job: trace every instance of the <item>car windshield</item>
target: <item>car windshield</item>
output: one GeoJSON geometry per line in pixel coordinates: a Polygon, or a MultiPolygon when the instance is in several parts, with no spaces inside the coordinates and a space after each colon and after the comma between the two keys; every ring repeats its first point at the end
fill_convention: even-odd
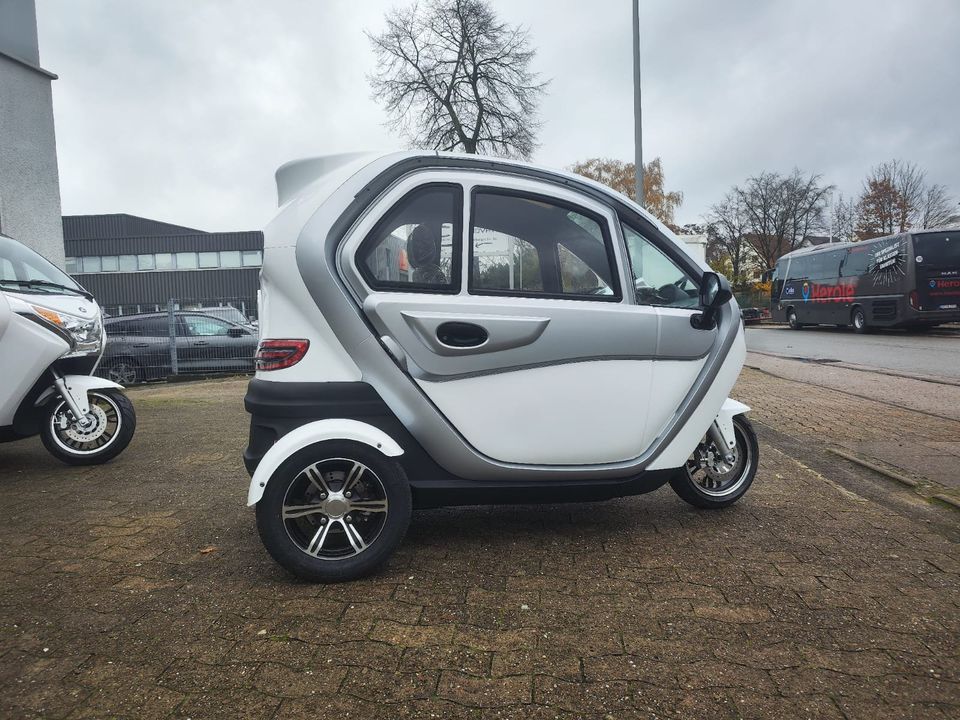
{"type": "Polygon", "coordinates": [[[69,276],[37,253],[11,238],[0,235],[0,287],[10,290],[15,288],[18,292],[48,294],[60,294],[65,291],[85,294],[82,288],[69,276]]]}
{"type": "Polygon", "coordinates": [[[913,237],[916,261],[921,265],[945,269],[960,269],[960,230],[956,231],[918,234],[913,237]]]}
{"type": "Polygon", "coordinates": [[[202,309],[202,312],[217,317],[239,324],[244,324],[248,323],[246,316],[239,310],[231,306],[202,309]]]}

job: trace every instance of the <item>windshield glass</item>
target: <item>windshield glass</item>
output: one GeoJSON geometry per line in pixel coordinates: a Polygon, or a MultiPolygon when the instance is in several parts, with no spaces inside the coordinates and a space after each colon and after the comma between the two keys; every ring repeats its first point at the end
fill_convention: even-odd
{"type": "Polygon", "coordinates": [[[916,262],[918,266],[924,266],[939,269],[960,269],[960,230],[956,231],[918,234],[913,237],[916,262]]]}
{"type": "Polygon", "coordinates": [[[6,236],[0,235],[0,286],[7,290],[16,287],[17,292],[51,294],[61,294],[62,290],[40,284],[25,286],[19,283],[30,281],[37,281],[62,285],[77,292],[82,292],[80,286],[66,274],[40,255],[22,244],[6,236]]]}

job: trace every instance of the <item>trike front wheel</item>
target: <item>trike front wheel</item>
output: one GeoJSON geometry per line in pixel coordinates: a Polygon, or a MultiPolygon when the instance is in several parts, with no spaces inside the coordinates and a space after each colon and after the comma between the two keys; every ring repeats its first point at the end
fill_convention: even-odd
{"type": "Polygon", "coordinates": [[[675,492],[685,501],[697,507],[710,509],[726,507],[733,504],[746,493],[753,481],[759,462],[759,454],[757,438],[750,422],[742,414],[733,418],[736,441],[736,446],[732,451],[733,461],[726,460],[723,453],[707,435],[691,456],[686,465],[671,478],[670,483],[675,492]]]}
{"type": "Polygon", "coordinates": [[[89,413],[82,419],[75,418],[63,398],[58,398],[50,404],[47,416],[41,430],[41,440],[48,451],[62,462],[73,465],[91,465],[104,463],[120,454],[132,439],[136,425],[135,410],[130,400],[119,390],[97,390],[88,392],[89,413]]]}

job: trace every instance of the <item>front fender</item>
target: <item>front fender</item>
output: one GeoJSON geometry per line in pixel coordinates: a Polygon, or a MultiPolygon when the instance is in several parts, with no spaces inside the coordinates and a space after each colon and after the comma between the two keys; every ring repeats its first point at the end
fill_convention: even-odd
{"type": "Polygon", "coordinates": [[[716,424],[729,449],[736,447],[736,438],[734,429],[733,418],[737,415],[744,414],[750,411],[750,407],[728,397],[724,402],[716,418],[716,424]]]}
{"type": "Polygon", "coordinates": [[[321,442],[335,440],[345,440],[363,443],[381,452],[389,457],[396,457],[403,454],[402,447],[388,435],[374,426],[354,420],[330,418],[309,423],[299,427],[283,436],[265,453],[252,477],[249,488],[247,502],[248,506],[255,505],[261,498],[267,483],[282,463],[293,454],[306,447],[321,442]]]}
{"type": "MultiPolygon", "coordinates": [[[[63,380],[66,390],[85,414],[88,410],[87,392],[91,390],[106,389],[125,389],[121,385],[106,379],[90,375],[64,375],[63,380]]],[[[58,393],[57,385],[51,385],[35,400],[35,406],[42,406],[58,393]]]]}

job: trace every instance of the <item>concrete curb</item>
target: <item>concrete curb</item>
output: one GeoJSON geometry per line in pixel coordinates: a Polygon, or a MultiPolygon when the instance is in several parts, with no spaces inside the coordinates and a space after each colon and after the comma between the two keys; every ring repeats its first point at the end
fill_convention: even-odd
{"type": "Polygon", "coordinates": [[[939,494],[932,496],[934,499],[949,505],[958,510],[960,510],[960,499],[956,498],[946,495],[939,494]]]}
{"type": "Polygon", "coordinates": [[[875,472],[891,479],[907,487],[915,488],[919,486],[919,482],[915,480],[865,460],[852,454],[833,448],[827,448],[827,451],[831,453],[875,472]]]}

